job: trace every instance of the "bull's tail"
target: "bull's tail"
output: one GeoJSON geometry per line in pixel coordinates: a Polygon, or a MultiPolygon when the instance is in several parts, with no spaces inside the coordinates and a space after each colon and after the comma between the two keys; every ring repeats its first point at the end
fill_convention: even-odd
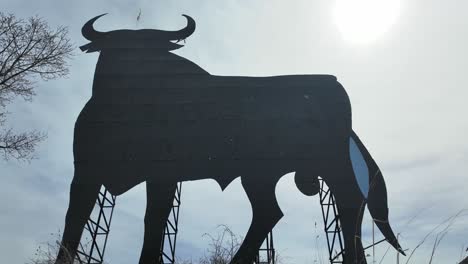
{"type": "Polygon", "coordinates": [[[363,166],[367,166],[368,175],[366,183],[367,184],[362,184],[363,180],[359,178],[357,168],[355,164],[356,157],[353,161],[353,167],[356,177],[361,188],[361,190],[366,189],[368,209],[377,226],[388,242],[397,250],[402,254],[405,255],[389,223],[388,216],[388,212],[387,193],[384,179],[377,165],[368,151],[353,130],[350,140],[350,152],[361,156],[357,158],[359,164],[359,160],[361,160],[363,166]]]}

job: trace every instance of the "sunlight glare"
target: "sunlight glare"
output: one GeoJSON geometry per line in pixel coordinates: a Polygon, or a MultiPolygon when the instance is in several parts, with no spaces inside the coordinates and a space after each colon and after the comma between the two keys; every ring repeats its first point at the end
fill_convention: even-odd
{"type": "Polygon", "coordinates": [[[365,44],[370,43],[376,40],[387,32],[396,21],[400,12],[400,0],[336,0],[333,12],[335,22],[344,39],[350,42],[360,44],[365,44]]]}

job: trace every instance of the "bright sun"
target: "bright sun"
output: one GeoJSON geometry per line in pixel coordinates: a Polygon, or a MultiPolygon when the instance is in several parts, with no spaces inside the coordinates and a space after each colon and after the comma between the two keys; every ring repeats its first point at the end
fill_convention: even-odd
{"type": "Polygon", "coordinates": [[[392,25],[396,22],[400,11],[400,0],[336,0],[334,10],[334,18],[337,25],[345,40],[355,43],[361,44],[365,44],[373,42],[389,30],[392,25]]]}

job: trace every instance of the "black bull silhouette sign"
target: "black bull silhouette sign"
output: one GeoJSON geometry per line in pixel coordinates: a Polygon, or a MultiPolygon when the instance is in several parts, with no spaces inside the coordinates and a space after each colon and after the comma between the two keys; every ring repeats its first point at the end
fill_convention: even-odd
{"type": "Polygon", "coordinates": [[[87,52],[100,52],[95,72],[91,98],[81,112],[76,122],[74,137],[74,158],[75,172],[70,189],[70,197],[62,243],[64,247],[59,251],[58,260],[63,259],[66,251],[75,254],[84,226],[94,205],[99,189],[103,184],[113,195],[120,195],[141,182],[147,182],[147,206],[145,218],[144,242],[139,264],[158,263],[162,234],[171,206],[177,182],[211,178],[217,181],[224,190],[238,175],[252,206],[253,215],[251,225],[240,248],[231,263],[251,263],[267,234],[283,216],[275,198],[275,187],[281,176],[295,170],[295,181],[299,190],[306,195],[315,195],[318,191],[318,176],[322,177],[334,194],[339,212],[345,247],[344,263],[364,263],[365,258],[360,238],[363,212],[366,203],[371,215],[389,243],[402,251],[388,221],[387,194],[382,174],[373,159],[352,129],[350,101],[344,89],[333,75],[297,75],[266,77],[247,77],[213,76],[191,61],[169,52],[180,47],[179,41],[184,40],[195,31],[195,21],[187,15],[187,26],[179,31],[145,30],[118,30],[107,32],[97,32],[92,25],[101,15],[90,20],[82,27],[82,35],[92,42],[80,48],[87,52]]]}

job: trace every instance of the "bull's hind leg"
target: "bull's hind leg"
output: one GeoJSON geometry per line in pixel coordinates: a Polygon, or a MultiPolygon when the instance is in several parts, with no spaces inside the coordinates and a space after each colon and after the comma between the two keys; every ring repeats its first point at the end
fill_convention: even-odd
{"type": "Polygon", "coordinates": [[[325,176],[328,180],[326,180],[327,185],[329,186],[334,196],[340,218],[341,229],[343,234],[345,251],[344,254],[344,264],[362,264],[366,263],[364,252],[361,240],[361,227],[365,205],[365,201],[358,186],[357,185],[350,162],[346,161],[344,162],[338,162],[332,172],[327,173],[325,176]]]}
{"type": "Polygon", "coordinates": [[[361,239],[361,226],[363,214],[364,206],[363,204],[362,208],[338,206],[338,211],[341,216],[350,216],[345,219],[344,218],[340,218],[345,247],[344,262],[346,264],[365,264],[366,261],[361,239]]]}
{"type": "Polygon", "coordinates": [[[73,263],[73,259],[75,256],[80,241],[84,226],[90,215],[93,209],[101,184],[96,183],[86,179],[88,179],[87,175],[82,175],[75,169],[75,175],[70,188],[70,199],[65,221],[65,226],[60,249],[55,264],[64,264],[73,263]]]}
{"type": "Polygon", "coordinates": [[[144,240],[139,263],[142,264],[160,264],[160,259],[161,247],[164,230],[169,214],[173,204],[174,195],[176,190],[177,182],[147,181],[147,205],[144,223],[144,240]]]}
{"type": "Polygon", "coordinates": [[[242,185],[248,197],[251,204],[253,213],[251,225],[245,238],[242,244],[230,264],[241,264],[252,263],[253,260],[266,237],[283,215],[277,203],[275,193],[275,187],[277,180],[272,179],[269,181],[260,183],[248,179],[242,178],[242,185]]]}

